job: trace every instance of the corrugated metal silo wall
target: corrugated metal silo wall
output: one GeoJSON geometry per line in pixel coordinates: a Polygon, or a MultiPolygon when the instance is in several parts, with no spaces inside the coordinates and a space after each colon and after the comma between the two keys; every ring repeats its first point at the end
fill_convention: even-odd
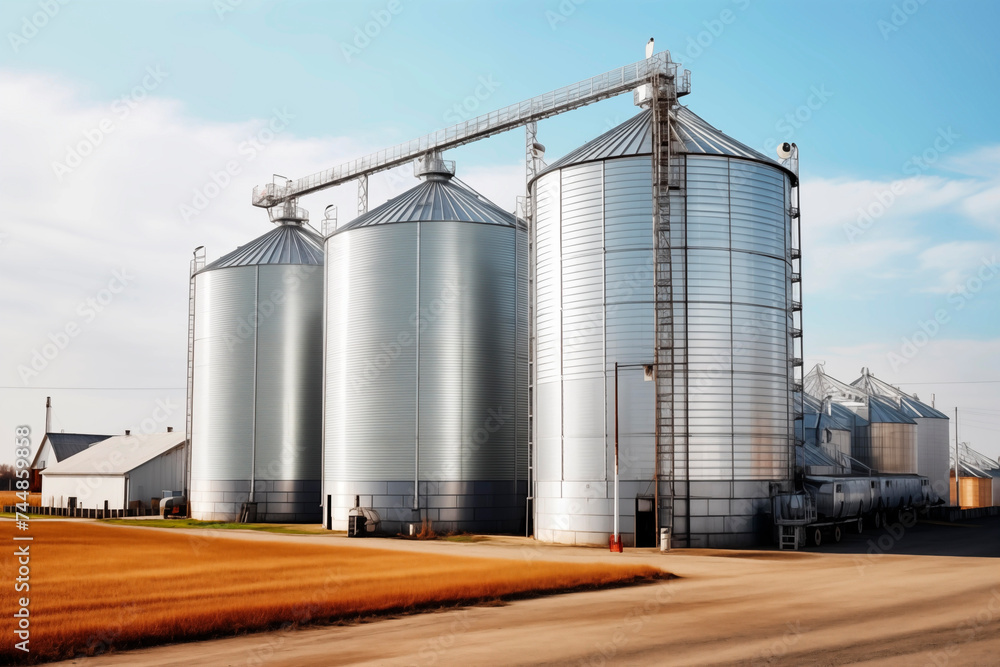
{"type": "Polygon", "coordinates": [[[376,225],[343,231],[327,240],[328,263],[324,501],[329,503],[328,527],[344,529],[356,495],[362,506],[378,510],[386,532],[406,530],[406,524],[428,519],[441,529],[511,532],[523,530],[527,469],[528,356],[527,232],[504,226],[461,222],[419,222],[376,225]],[[414,510],[414,477],[419,477],[419,511],[414,510]],[[419,449],[419,474],[415,468],[419,449]]]}
{"type": "MultiPolygon", "coordinates": [[[[787,480],[793,435],[790,407],[790,227],[787,211],[790,183],[779,169],[725,157],[687,156],[687,212],[672,218],[675,354],[689,369],[675,375],[675,478],[691,478],[689,508],[683,483],[675,505],[674,536],[688,539],[687,515],[691,514],[690,543],[724,546],[756,542],[755,519],[768,503],[770,480],[787,480]]],[[[612,530],[614,402],[614,363],[651,363],[654,355],[654,312],[651,160],[646,156],[569,166],[542,176],[536,182],[537,219],[536,536],[544,541],[603,544],[612,530]]],[[[655,385],[643,381],[642,369],[630,368],[619,373],[621,528],[627,544],[633,537],[637,497],[653,497],[655,385]]]]}
{"type": "Polygon", "coordinates": [[[191,511],[195,519],[236,520],[242,503],[250,500],[251,479],[255,480],[253,500],[257,502],[257,520],[272,522],[318,522],[322,402],[322,267],[307,265],[265,265],[221,268],[196,275],[195,358],[192,432],[191,511]]]}
{"type": "Polygon", "coordinates": [[[851,447],[851,456],[864,465],[873,468],[871,450],[870,424],[861,424],[856,422],[853,429],[851,447]]]}
{"type": "MultiPolygon", "coordinates": [[[[993,484],[996,478],[991,478],[969,477],[962,476],[960,479],[960,488],[961,494],[959,499],[961,504],[961,509],[989,507],[993,505],[993,484]]],[[[952,495],[954,498],[954,477],[950,478],[952,490],[952,495]]]]}
{"type": "Polygon", "coordinates": [[[880,472],[891,473],[917,473],[917,427],[914,423],[878,422],[872,422],[869,427],[871,460],[871,466],[880,472]]]}
{"type": "Polygon", "coordinates": [[[851,431],[836,429],[831,429],[832,433],[832,439],[831,444],[836,451],[842,454],[850,456],[851,454],[851,431]]]}
{"type": "Polygon", "coordinates": [[[916,418],[917,426],[917,473],[927,477],[934,493],[939,497],[947,501],[949,496],[949,420],[938,418],[916,418]]]}

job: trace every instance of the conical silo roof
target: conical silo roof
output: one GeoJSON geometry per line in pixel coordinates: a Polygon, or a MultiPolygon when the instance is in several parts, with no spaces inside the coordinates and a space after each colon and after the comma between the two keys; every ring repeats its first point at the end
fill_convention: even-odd
{"type": "MultiPolygon", "coordinates": [[[[962,443],[959,447],[960,476],[964,476],[985,478],[1000,477],[1000,461],[996,461],[975,450],[966,443],[962,443]]],[[[953,472],[955,460],[953,451],[949,447],[949,467],[953,472]]]]}
{"type": "Polygon", "coordinates": [[[883,396],[894,400],[898,409],[911,418],[925,418],[948,419],[947,415],[920,401],[914,396],[907,394],[896,387],[877,378],[865,369],[861,377],[852,382],[852,386],[856,386],[873,395],[883,396]]]}
{"type": "Polygon", "coordinates": [[[337,233],[361,227],[407,222],[436,221],[451,221],[516,226],[515,216],[473,191],[456,183],[446,176],[435,176],[339,228],[337,233]]]}
{"type": "Polygon", "coordinates": [[[826,467],[838,469],[843,468],[843,465],[837,461],[819,446],[812,442],[808,442],[795,448],[796,460],[797,467],[826,467]]]}
{"type": "Polygon", "coordinates": [[[950,419],[947,415],[924,403],[911,396],[900,396],[900,407],[903,412],[912,418],[925,418],[950,419]]]}
{"type": "Polygon", "coordinates": [[[868,416],[868,421],[872,423],[902,423],[915,424],[916,422],[902,411],[892,399],[880,396],[870,396],[868,400],[869,413],[868,416]]]}
{"type": "MultiPolygon", "coordinates": [[[[569,153],[547,167],[541,174],[572,165],[613,158],[652,154],[652,110],[645,110],[630,119],[569,153]]],[[[715,155],[742,158],[761,162],[785,169],[781,164],[725,134],[685,107],[677,107],[674,126],[686,154],[715,155]]]]}
{"type": "Polygon", "coordinates": [[[803,395],[804,416],[807,428],[815,428],[817,418],[821,416],[821,427],[851,431],[854,426],[867,424],[866,420],[838,403],[831,401],[829,405],[829,414],[824,410],[822,401],[808,394],[803,395]]]}
{"type": "Polygon", "coordinates": [[[864,403],[869,393],[862,388],[854,385],[848,385],[826,374],[822,364],[817,364],[811,371],[804,376],[804,387],[807,393],[818,399],[830,397],[839,402],[864,403]]]}
{"type": "Polygon", "coordinates": [[[203,268],[202,271],[231,267],[263,265],[297,264],[306,265],[322,265],[324,260],[321,237],[310,230],[295,224],[281,224],[280,226],[227,254],[203,268]]]}

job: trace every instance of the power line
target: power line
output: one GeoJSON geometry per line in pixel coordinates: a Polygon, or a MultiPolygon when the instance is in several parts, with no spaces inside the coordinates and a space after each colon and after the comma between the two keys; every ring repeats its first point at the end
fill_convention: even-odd
{"type": "Polygon", "coordinates": [[[1000,426],[1000,424],[993,422],[984,421],[980,421],[977,419],[969,418],[964,415],[960,416],[960,423],[964,425],[967,424],[979,425],[993,427],[1000,426]]]}
{"type": "Polygon", "coordinates": [[[949,384],[979,384],[1000,383],[1000,380],[984,380],[980,381],[953,381],[931,382],[897,382],[896,385],[926,385],[949,384]]]}

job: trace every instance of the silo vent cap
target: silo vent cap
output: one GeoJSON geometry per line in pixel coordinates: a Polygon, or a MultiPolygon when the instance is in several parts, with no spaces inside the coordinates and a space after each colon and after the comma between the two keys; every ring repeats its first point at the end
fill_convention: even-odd
{"type": "Polygon", "coordinates": [[[308,210],[296,205],[295,201],[287,201],[267,209],[271,222],[279,224],[301,225],[309,220],[308,210]]]}
{"type": "Polygon", "coordinates": [[[427,181],[445,181],[451,179],[455,174],[455,161],[451,160],[444,160],[439,152],[433,152],[417,158],[414,162],[414,175],[427,181]]]}

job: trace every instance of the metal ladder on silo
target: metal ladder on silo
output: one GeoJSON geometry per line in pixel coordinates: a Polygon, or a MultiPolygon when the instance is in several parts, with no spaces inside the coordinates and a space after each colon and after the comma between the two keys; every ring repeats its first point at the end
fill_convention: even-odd
{"type": "MultiPolygon", "coordinates": [[[[799,187],[797,183],[790,190],[790,208],[789,213],[792,230],[790,248],[791,270],[790,281],[791,295],[791,348],[789,356],[792,381],[792,446],[803,444],[796,436],[795,422],[801,422],[804,417],[804,351],[802,333],[801,236],[801,221],[799,207],[799,187]]],[[[795,455],[793,446],[789,453],[789,479],[794,479],[795,455]]],[[[793,160],[786,165],[798,175],[798,150],[796,146],[793,160]]]]}
{"type": "Polygon", "coordinates": [[[194,357],[195,315],[195,305],[196,287],[195,274],[205,266],[205,248],[201,246],[195,250],[190,264],[189,283],[189,307],[187,363],[185,434],[186,438],[185,473],[185,494],[190,504],[191,447],[192,432],[194,357]]]}
{"type": "Polygon", "coordinates": [[[674,487],[675,467],[674,388],[675,370],[671,240],[672,216],[684,214],[684,206],[671,206],[671,199],[680,198],[679,204],[683,202],[683,157],[671,127],[671,112],[676,104],[678,95],[676,77],[660,77],[652,85],[653,197],[655,333],[654,354],[656,407],[655,412],[655,431],[657,506],[658,532],[665,523],[673,540],[674,533],[674,487]],[[661,511],[666,513],[666,521],[658,515],[661,511]],[[666,494],[660,494],[664,481],[666,494]]]}

